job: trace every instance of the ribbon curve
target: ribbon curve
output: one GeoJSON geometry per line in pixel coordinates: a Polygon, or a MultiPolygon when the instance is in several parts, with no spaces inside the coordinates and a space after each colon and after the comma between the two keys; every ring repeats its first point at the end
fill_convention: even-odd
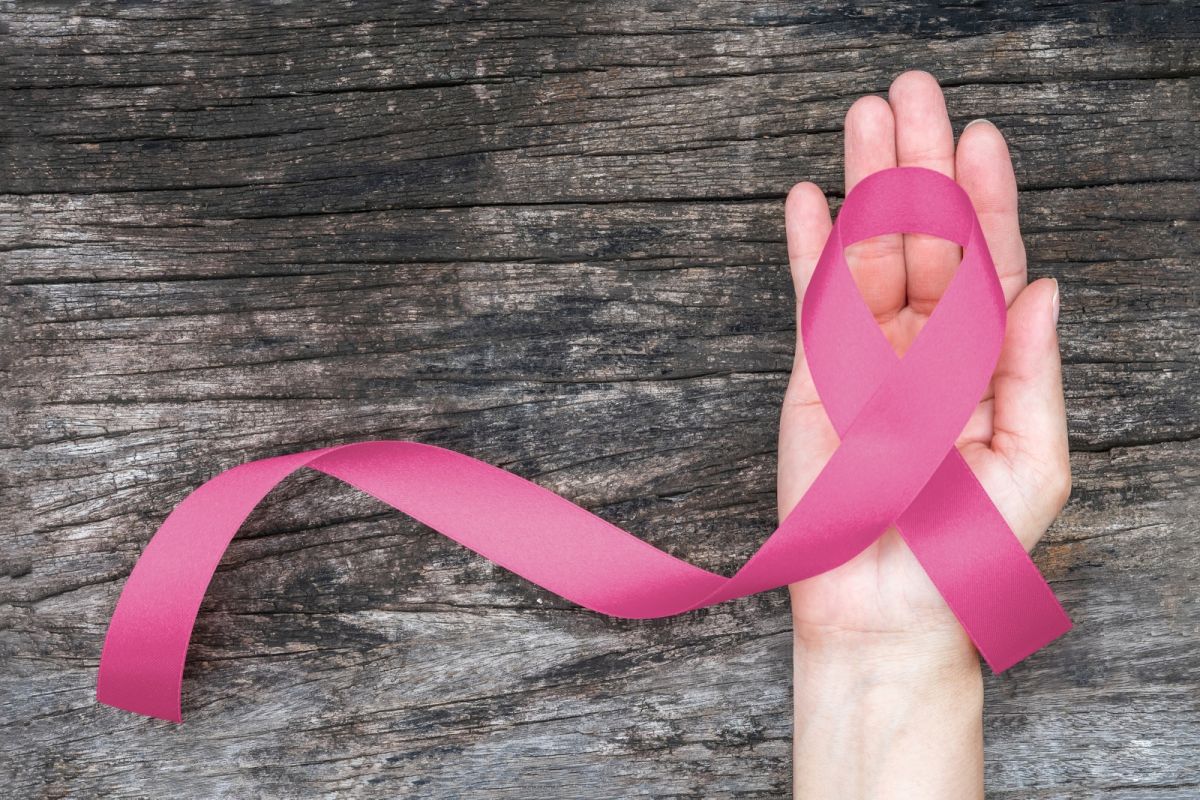
{"type": "Polygon", "coordinates": [[[1072,625],[1037,569],[954,446],[991,377],[1004,339],[1006,303],[969,196],[952,180],[928,169],[887,169],[863,180],[847,195],[803,299],[800,333],[818,395],[842,441],[809,490],[755,554],[729,578],[674,557],[542,487],[494,466],[443,448],[407,441],[368,441],[263,459],[228,469],[197,488],[169,514],[133,568],[111,618],[99,667],[96,698],[102,703],[179,723],[182,675],[191,632],[208,584],[225,550],[247,516],[271,489],[301,466],[321,471],[374,496],[494,562],[583,607],[618,617],[649,618],[673,615],[802,580],[832,569],[857,555],[894,524],[993,671],[1003,671],[1069,630],[1072,625]],[[899,232],[931,234],[961,244],[963,257],[950,285],[904,358],[897,357],[860,296],[843,254],[845,246],[874,236],[899,232]]]}

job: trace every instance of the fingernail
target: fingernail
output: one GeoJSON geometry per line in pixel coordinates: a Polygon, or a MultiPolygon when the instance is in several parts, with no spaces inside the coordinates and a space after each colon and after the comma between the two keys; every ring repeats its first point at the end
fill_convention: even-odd
{"type": "Polygon", "coordinates": [[[1057,279],[1054,279],[1055,289],[1052,300],[1052,313],[1055,326],[1058,324],[1060,313],[1060,296],[1059,285],[1057,279]]]}
{"type": "Polygon", "coordinates": [[[964,127],[963,132],[964,132],[972,126],[978,123],[989,123],[990,121],[985,118],[978,118],[971,121],[964,127]]]}

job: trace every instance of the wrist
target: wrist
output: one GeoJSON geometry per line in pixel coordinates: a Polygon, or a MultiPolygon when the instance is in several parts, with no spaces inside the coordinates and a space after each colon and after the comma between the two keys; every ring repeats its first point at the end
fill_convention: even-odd
{"type": "Polygon", "coordinates": [[[978,654],[966,634],[957,625],[919,630],[857,631],[794,621],[794,657],[797,668],[818,676],[833,674],[853,675],[856,680],[876,683],[919,686],[928,683],[975,683],[981,681],[981,668],[978,654]]]}
{"type": "Polygon", "coordinates": [[[969,642],[937,632],[870,633],[805,629],[795,636],[795,797],[884,798],[898,797],[965,798],[981,797],[981,772],[983,684],[979,660],[969,642]]]}
{"type": "Polygon", "coordinates": [[[840,595],[817,591],[815,596],[810,585],[802,582],[790,586],[794,645],[796,661],[813,668],[826,663],[838,669],[852,668],[860,672],[873,673],[880,679],[905,680],[924,674],[948,679],[973,677],[980,674],[979,656],[972,642],[947,605],[937,596],[918,605],[915,601],[899,602],[889,595],[866,600],[880,608],[854,609],[848,614],[840,603],[846,602],[840,595]]]}
{"type": "Polygon", "coordinates": [[[871,716],[887,714],[902,716],[920,707],[969,719],[981,716],[983,699],[982,669],[975,651],[943,640],[917,640],[894,637],[889,641],[860,642],[857,638],[823,638],[819,643],[797,637],[794,642],[795,703],[798,713],[803,708],[815,713],[831,712],[845,716],[848,712],[871,716]]]}

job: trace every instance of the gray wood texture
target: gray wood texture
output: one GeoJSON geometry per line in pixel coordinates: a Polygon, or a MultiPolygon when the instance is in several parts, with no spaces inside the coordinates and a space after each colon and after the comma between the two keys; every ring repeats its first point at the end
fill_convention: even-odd
{"type": "Polygon", "coordinates": [[[93,685],[106,622],[133,562],[167,511],[205,478],[248,459],[367,438],[410,438],[459,449],[534,479],[696,564],[732,572],[774,526],[774,431],[795,341],[783,239],[782,196],[802,178],[841,192],[841,116],[859,94],[881,92],[903,68],[928,68],[943,81],[956,128],[985,115],[1004,129],[1015,155],[1032,277],[1058,277],[1075,486],[1069,506],[1034,555],[1077,623],[1074,633],[987,685],[986,739],[989,798],[1179,799],[1200,797],[1199,418],[1197,402],[1200,21],[1191,3],[969,3],[943,8],[900,0],[849,6],[829,2],[485,3],[2,3],[0,146],[1,371],[0,784],[7,797],[414,797],[459,798],[788,797],[790,782],[790,618],[780,591],[661,621],[613,621],[569,605],[331,479],[302,474],[275,491],[228,551],[199,617],[185,681],[184,724],[178,727],[94,704],[93,685]]]}

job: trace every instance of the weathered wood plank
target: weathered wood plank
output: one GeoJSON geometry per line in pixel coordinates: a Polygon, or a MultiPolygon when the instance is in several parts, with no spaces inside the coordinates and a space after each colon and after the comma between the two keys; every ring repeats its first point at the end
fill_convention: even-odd
{"type": "Polygon", "coordinates": [[[779,202],[790,182],[809,178],[840,195],[840,117],[856,95],[881,91],[903,67],[929,67],[944,80],[956,125],[987,115],[1007,132],[1017,163],[1031,274],[1057,276],[1076,490],[1036,557],[1078,623],[1072,635],[987,685],[987,773],[991,798],[1185,798],[1200,792],[1200,687],[1198,365],[1196,89],[1200,24],[1186,3],[993,5],[705,3],[300,5],[33,3],[3,7],[0,203],[0,368],[5,380],[0,415],[0,780],[12,796],[784,797],[790,785],[790,626],[785,597],[775,592],[664,621],[616,622],[579,610],[325,477],[298,475],[272,494],[231,548],[204,603],[185,680],[185,726],[173,727],[94,705],[92,693],[102,634],[124,576],[164,513],[208,475],[246,459],[368,437],[415,438],[464,450],[533,478],[697,564],[730,573],[773,526],[774,426],[795,343],[779,202]]]}
{"type": "MultiPolygon", "coordinates": [[[[200,205],[147,206],[135,227],[120,226],[136,198],[86,197],[65,207],[51,196],[9,201],[6,208],[37,222],[6,224],[27,248],[9,254],[11,299],[24,321],[13,345],[24,352],[13,387],[32,386],[41,402],[78,403],[254,398],[367,399],[386,384],[409,395],[477,394],[484,382],[496,396],[576,383],[692,378],[730,373],[772,375],[780,392],[790,369],[793,319],[777,200],[736,203],[647,203],[365,212],[307,219],[300,235],[291,220],[238,220],[226,225],[206,225],[200,205]],[[88,367],[99,351],[116,366],[102,371],[88,367]],[[74,377],[43,387],[46,369],[74,377]],[[697,348],[699,338],[721,343],[719,348],[697,348]]],[[[1194,338],[1196,296],[1192,255],[1197,227],[1194,183],[1174,182],[1023,193],[1032,275],[1056,275],[1064,287],[1064,343],[1074,447],[1087,449],[1197,436],[1196,362],[1183,357],[1194,338]]]]}
{"type": "MultiPolygon", "coordinates": [[[[240,100],[199,96],[190,122],[147,99],[148,108],[112,106],[94,90],[31,90],[11,111],[13,128],[45,131],[36,139],[15,138],[9,145],[18,169],[5,178],[12,193],[172,191],[194,186],[222,199],[205,217],[281,217],[382,208],[642,199],[755,198],[777,196],[800,159],[814,171],[809,177],[836,190],[841,180],[840,119],[850,101],[862,93],[886,88],[886,75],[872,82],[855,73],[841,75],[837,86],[810,86],[806,76],[738,75],[672,86],[671,69],[599,79],[587,72],[510,85],[486,99],[473,86],[324,95],[240,100]],[[593,94],[596,81],[629,86],[609,94],[593,94]],[[117,138],[97,140],[95,129],[121,131],[117,138]]],[[[958,126],[987,115],[1022,145],[1014,153],[1023,184],[1031,188],[1188,179],[1197,173],[1197,159],[1163,143],[1189,137],[1197,79],[1137,79],[966,86],[946,92],[958,126]]]]}
{"type": "Polygon", "coordinates": [[[1073,186],[1103,176],[1105,182],[1186,178],[1196,174],[1197,158],[1164,144],[1188,137],[1199,57],[1193,27],[1178,25],[1186,5],[1113,6],[1097,3],[1029,9],[939,9],[904,3],[869,9],[869,23],[834,2],[778,7],[721,2],[698,16],[692,3],[657,4],[652,12],[627,2],[580,10],[574,3],[518,4],[501,12],[371,3],[318,14],[212,14],[182,6],[129,8],[97,16],[26,13],[9,15],[18,46],[11,50],[8,86],[20,88],[8,106],[13,170],[2,178],[15,192],[80,192],[212,186],[227,190],[226,203],[242,197],[244,213],[285,214],[383,206],[647,198],[776,196],[800,158],[826,186],[840,178],[838,124],[845,105],[861,93],[884,90],[900,64],[926,67],[946,76],[956,119],[991,116],[1032,151],[1054,156],[1019,160],[1019,173],[1029,186],[1073,186]]]}

